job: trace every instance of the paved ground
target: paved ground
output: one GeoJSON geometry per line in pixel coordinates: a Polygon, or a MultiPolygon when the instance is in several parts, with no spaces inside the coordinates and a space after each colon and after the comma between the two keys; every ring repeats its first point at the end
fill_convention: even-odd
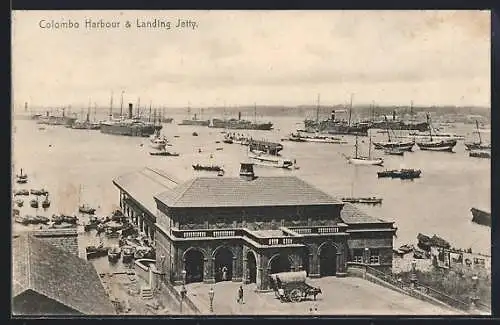
{"type": "MultiPolygon", "coordinates": [[[[452,315],[457,313],[393,291],[359,278],[349,277],[344,278],[327,277],[319,279],[307,279],[308,283],[322,289],[323,293],[318,296],[316,301],[305,301],[297,303],[281,303],[275,296],[274,292],[262,293],[255,293],[255,284],[243,285],[245,304],[239,304],[236,300],[239,283],[229,282],[220,282],[213,285],[215,294],[213,304],[214,314],[225,315],[325,315],[452,315]]],[[[199,283],[186,284],[187,294],[198,307],[203,314],[210,314],[208,293],[211,285],[199,283]]]]}

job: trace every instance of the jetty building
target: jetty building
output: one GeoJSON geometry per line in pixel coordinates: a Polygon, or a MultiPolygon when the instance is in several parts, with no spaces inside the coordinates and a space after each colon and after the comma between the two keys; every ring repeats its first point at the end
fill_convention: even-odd
{"type": "Polygon", "coordinates": [[[156,266],[162,275],[163,280],[175,284],[198,282],[212,283],[224,280],[249,283],[254,282],[261,291],[269,288],[268,274],[279,272],[305,270],[309,277],[336,276],[346,276],[349,263],[363,263],[386,271],[392,268],[393,237],[396,230],[393,223],[372,217],[350,204],[345,204],[295,176],[277,177],[260,177],[255,175],[252,163],[241,163],[240,177],[197,177],[185,182],[181,182],[161,171],[147,168],[116,178],[113,182],[120,192],[120,205],[124,212],[135,221],[141,231],[156,242],[156,266]]]}

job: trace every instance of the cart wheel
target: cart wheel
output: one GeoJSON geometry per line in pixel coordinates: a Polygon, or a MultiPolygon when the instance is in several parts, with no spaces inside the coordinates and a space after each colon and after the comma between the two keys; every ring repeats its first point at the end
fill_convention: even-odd
{"type": "Polygon", "coordinates": [[[290,296],[290,301],[295,302],[300,302],[302,298],[302,292],[298,289],[293,289],[290,293],[289,298],[290,296]]]}

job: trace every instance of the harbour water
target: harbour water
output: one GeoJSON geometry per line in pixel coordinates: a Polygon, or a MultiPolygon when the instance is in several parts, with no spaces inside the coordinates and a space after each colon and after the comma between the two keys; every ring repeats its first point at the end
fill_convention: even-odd
{"type": "MultiPolygon", "coordinates": [[[[382,206],[358,206],[371,215],[395,222],[398,231],[394,243],[394,247],[407,243],[414,243],[419,232],[430,235],[435,234],[449,241],[452,246],[490,254],[490,228],[472,223],[470,208],[475,207],[490,210],[490,159],[470,158],[461,140],[455,148],[455,153],[427,152],[416,149],[402,156],[386,156],[380,151],[372,151],[372,155],[384,157],[384,167],[349,165],[343,155],[353,155],[355,137],[343,136],[349,144],[331,144],[284,142],[283,157],[295,159],[300,169],[287,170],[265,167],[255,167],[256,175],[295,175],[333,196],[377,196],[383,198],[382,206]],[[413,181],[394,179],[378,179],[376,171],[400,168],[414,168],[422,170],[422,177],[413,181]]],[[[87,203],[97,208],[97,216],[109,214],[119,203],[119,193],[112,183],[112,179],[123,174],[135,171],[146,166],[163,170],[181,180],[186,180],[197,175],[213,175],[193,171],[191,165],[195,163],[222,165],[226,172],[225,177],[238,175],[239,162],[245,159],[247,147],[222,143],[222,129],[171,124],[165,124],[162,131],[172,145],[166,149],[180,153],[180,157],[162,157],[150,156],[149,139],[102,134],[98,131],[69,129],[61,126],[41,126],[30,120],[14,120],[13,125],[13,174],[18,173],[20,168],[29,175],[29,183],[23,185],[15,184],[13,188],[46,188],[50,193],[51,207],[45,211],[37,211],[29,206],[29,199],[23,197],[25,202],[20,214],[36,214],[50,216],[54,213],[75,214],[79,204],[87,203]],[[195,130],[199,136],[193,136],[195,130]]],[[[301,126],[301,117],[274,117],[275,128],[271,131],[256,131],[234,130],[258,139],[278,140],[301,126]]],[[[474,125],[462,125],[448,131],[472,137],[474,125]]],[[[98,241],[93,234],[81,234],[80,239],[81,250],[86,245],[96,245],[98,241]]],[[[361,153],[367,154],[368,138],[359,138],[361,153]]],[[[109,264],[104,257],[98,262],[103,268],[109,264]]],[[[373,132],[373,137],[383,139],[387,135],[373,132]]],[[[16,229],[25,227],[15,224],[16,229]]],[[[174,117],[179,121],[184,117],[174,117]]]]}

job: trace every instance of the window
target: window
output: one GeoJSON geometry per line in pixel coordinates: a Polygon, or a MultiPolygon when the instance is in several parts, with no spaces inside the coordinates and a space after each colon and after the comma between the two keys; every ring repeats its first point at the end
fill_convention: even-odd
{"type": "Polygon", "coordinates": [[[380,253],[378,249],[371,249],[370,251],[369,264],[380,264],[380,253]]]}
{"type": "Polygon", "coordinates": [[[352,261],[355,263],[363,263],[363,250],[361,249],[353,249],[353,256],[352,261]]]}

